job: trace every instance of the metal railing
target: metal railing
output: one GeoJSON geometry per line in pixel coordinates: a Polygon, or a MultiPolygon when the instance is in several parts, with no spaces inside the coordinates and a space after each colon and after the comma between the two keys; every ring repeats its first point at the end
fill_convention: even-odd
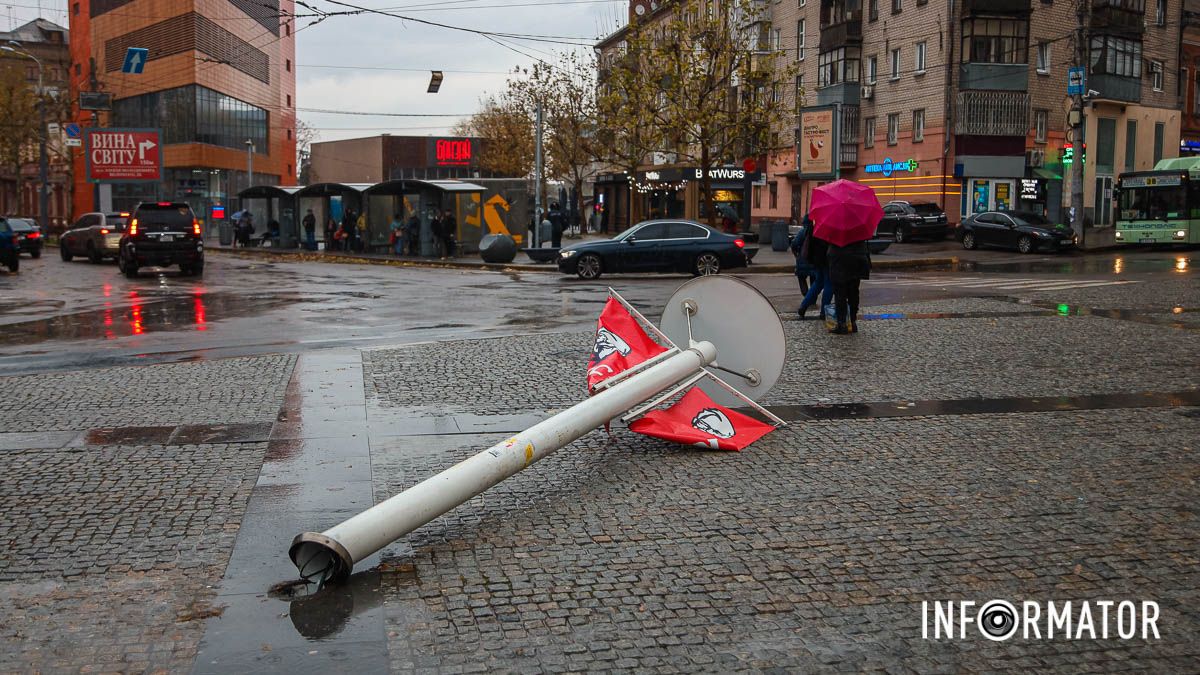
{"type": "Polygon", "coordinates": [[[1003,136],[1025,136],[1029,129],[1030,97],[1027,92],[999,91],[964,91],[957,94],[957,118],[955,122],[955,134],[962,135],[1003,136]]]}

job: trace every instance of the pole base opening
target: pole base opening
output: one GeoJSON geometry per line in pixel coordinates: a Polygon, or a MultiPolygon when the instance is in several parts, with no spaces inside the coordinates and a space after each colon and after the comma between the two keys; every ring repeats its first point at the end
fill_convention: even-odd
{"type": "Polygon", "coordinates": [[[305,532],[295,537],[289,550],[289,556],[297,568],[302,579],[322,585],[329,581],[342,581],[349,577],[353,567],[353,559],[343,546],[326,535],[310,532],[305,532]]]}

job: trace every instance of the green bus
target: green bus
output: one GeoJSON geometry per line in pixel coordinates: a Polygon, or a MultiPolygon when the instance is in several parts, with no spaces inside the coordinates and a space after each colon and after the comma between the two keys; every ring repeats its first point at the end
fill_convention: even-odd
{"type": "Polygon", "coordinates": [[[1161,159],[1153,170],[1121,174],[1117,182],[1117,215],[1115,236],[1118,243],[1137,244],[1200,244],[1200,157],[1161,159]]]}

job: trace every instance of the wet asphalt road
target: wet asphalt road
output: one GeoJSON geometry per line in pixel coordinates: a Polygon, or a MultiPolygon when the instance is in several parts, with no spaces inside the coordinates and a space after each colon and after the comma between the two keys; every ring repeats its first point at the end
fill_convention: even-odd
{"type": "MultiPolygon", "coordinates": [[[[583,328],[593,325],[610,284],[654,319],[672,290],[688,278],[680,275],[608,276],[594,283],[552,273],[498,272],[250,260],[211,254],[203,279],[180,276],[177,270],[146,271],[136,280],[125,279],[112,264],[64,263],[50,249],[40,260],[24,259],[19,275],[0,275],[0,372],[11,374],[274,353],[297,353],[315,349],[407,344],[452,339],[485,338],[583,328]]],[[[881,272],[863,286],[864,306],[952,297],[1019,294],[1026,291],[1121,283],[1144,283],[1195,271],[1197,251],[1144,250],[1055,256],[1021,256],[999,251],[974,252],[955,268],[881,272]]],[[[744,277],[771,298],[781,312],[791,314],[800,302],[796,280],[790,275],[749,274],[744,277]]],[[[917,245],[932,255],[962,254],[949,243],[917,245]]]]}

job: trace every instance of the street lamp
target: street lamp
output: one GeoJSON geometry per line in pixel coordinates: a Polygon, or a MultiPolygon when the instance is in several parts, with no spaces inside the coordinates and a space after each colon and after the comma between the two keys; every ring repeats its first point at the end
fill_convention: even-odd
{"type": "Polygon", "coordinates": [[[39,206],[39,218],[43,232],[49,232],[48,213],[48,166],[46,110],[44,94],[43,65],[40,59],[25,50],[19,42],[10,40],[6,45],[0,46],[0,50],[10,52],[33,60],[38,68],[38,85],[37,90],[40,121],[39,138],[39,175],[40,183],[39,206]]]}

